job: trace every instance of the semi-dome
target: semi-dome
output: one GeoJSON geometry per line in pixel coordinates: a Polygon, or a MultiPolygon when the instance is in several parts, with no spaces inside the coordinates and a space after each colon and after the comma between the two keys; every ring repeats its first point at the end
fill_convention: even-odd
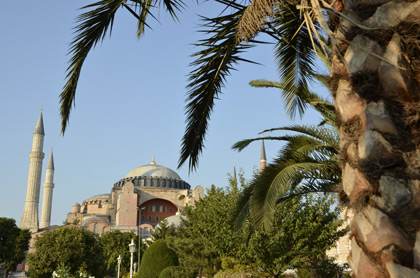
{"type": "Polygon", "coordinates": [[[111,198],[111,194],[106,194],[107,193],[103,194],[100,194],[92,196],[88,199],[86,200],[102,199],[109,199],[111,198]]]}
{"type": "Polygon", "coordinates": [[[159,177],[168,178],[181,179],[179,175],[174,171],[164,166],[160,165],[152,164],[147,164],[149,165],[145,165],[135,168],[128,173],[125,177],[125,178],[136,177],[159,177]]]}

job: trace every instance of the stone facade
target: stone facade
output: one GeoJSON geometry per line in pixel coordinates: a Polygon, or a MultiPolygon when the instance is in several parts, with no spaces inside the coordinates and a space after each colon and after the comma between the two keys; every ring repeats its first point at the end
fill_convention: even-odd
{"type": "Polygon", "coordinates": [[[189,184],[184,181],[173,171],[165,166],[156,165],[153,158],[152,163],[138,167],[129,172],[126,177],[115,183],[109,194],[96,195],[82,202],[82,205],[77,203],[73,205],[72,210],[67,216],[67,222],[77,224],[87,229],[100,235],[110,230],[132,231],[136,233],[140,232],[142,237],[149,237],[151,232],[162,219],[175,215],[178,212],[182,212],[184,208],[187,204],[192,205],[204,195],[204,189],[199,185],[195,189],[191,190],[189,184]]]}
{"type": "MultiPolygon", "coordinates": [[[[347,233],[347,234],[342,237],[336,242],[336,246],[327,251],[326,253],[328,257],[333,257],[335,258],[337,263],[341,265],[348,263],[348,257],[351,251],[351,245],[350,232],[347,233]]],[[[351,219],[353,218],[353,213],[349,210],[346,209],[341,212],[341,218],[343,221],[343,223],[340,229],[343,229],[350,226],[351,219]]]]}

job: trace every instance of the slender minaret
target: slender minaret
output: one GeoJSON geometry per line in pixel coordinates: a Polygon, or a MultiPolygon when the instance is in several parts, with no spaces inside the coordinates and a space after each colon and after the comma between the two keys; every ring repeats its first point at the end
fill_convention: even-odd
{"type": "Polygon", "coordinates": [[[33,141],[32,150],[30,153],[30,161],[28,178],[26,199],[22,217],[19,227],[22,229],[28,229],[34,232],[38,230],[38,208],[42,169],[42,164],[44,156],[43,149],[44,137],[45,135],[44,130],[42,112],[42,108],[35,130],[33,134],[33,141]]]}
{"type": "Polygon", "coordinates": [[[262,142],[261,149],[260,166],[260,170],[261,172],[265,169],[266,165],[266,155],[264,141],[264,134],[262,134],[262,142]]]}
{"type": "Polygon", "coordinates": [[[54,168],[53,151],[51,148],[51,152],[46,170],[46,174],[43,192],[42,210],[41,215],[40,225],[39,229],[45,228],[50,226],[51,216],[52,201],[54,184],[53,182],[54,174],[54,168]]]}
{"type": "Polygon", "coordinates": [[[233,175],[233,179],[236,183],[237,181],[236,166],[236,162],[234,162],[233,175]]]}
{"type": "Polygon", "coordinates": [[[236,172],[236,162],[234,162],[233,175],[231,183],[232,190],[233,192],[237,192],[238,188],[238,184],[236,172]]]}

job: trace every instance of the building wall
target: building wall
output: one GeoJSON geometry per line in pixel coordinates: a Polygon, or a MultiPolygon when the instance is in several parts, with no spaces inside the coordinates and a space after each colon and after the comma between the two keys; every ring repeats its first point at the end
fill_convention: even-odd
{"type": "Polygon", "coordinates": [[[170,216],[175,215],[178,209],[174,204],[166,200],[162,199],[153,199],[146,202],[141,205],[141,212],[138,213],[141,218],[141,223],[153,223],[157,224],[161,220],[165,218],[170,216]]]}
{"type": "MultiPolygon", "coordinates": [[[[341,264],[348,263],[348,257],[351,251],[351,245],[350,232],[347,233],[347,234],[342,237],[336,242],[336,246],[327,251],[326,254],[328,257],[332,257],[336,258],[336,263],[341,264]]],[[[341,217],[343,221],[343,223],[340,229],[344,229],[349,226],[353,215],[352,211],[346,209],[341,212],[341,217]]]]}

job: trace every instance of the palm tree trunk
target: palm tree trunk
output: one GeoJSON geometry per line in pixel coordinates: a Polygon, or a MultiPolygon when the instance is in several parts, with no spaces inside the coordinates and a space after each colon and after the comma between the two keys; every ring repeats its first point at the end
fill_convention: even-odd
{"type": "Polygon", "coordinates": [[[332,56],[333,70],[331,81],[337,113],[337,123],[340,128],[341,142],[340,160],[343,172],[343,201],[348,203],[354,214],[351,229],[352,250],[348,260],[356,277],[420,277],[420,106],[420,1],[351,0],[343,2],[337,1],[334,6],[348,17],[330,18],[330,22],[338,42],[337,48],[332,56]]]}

